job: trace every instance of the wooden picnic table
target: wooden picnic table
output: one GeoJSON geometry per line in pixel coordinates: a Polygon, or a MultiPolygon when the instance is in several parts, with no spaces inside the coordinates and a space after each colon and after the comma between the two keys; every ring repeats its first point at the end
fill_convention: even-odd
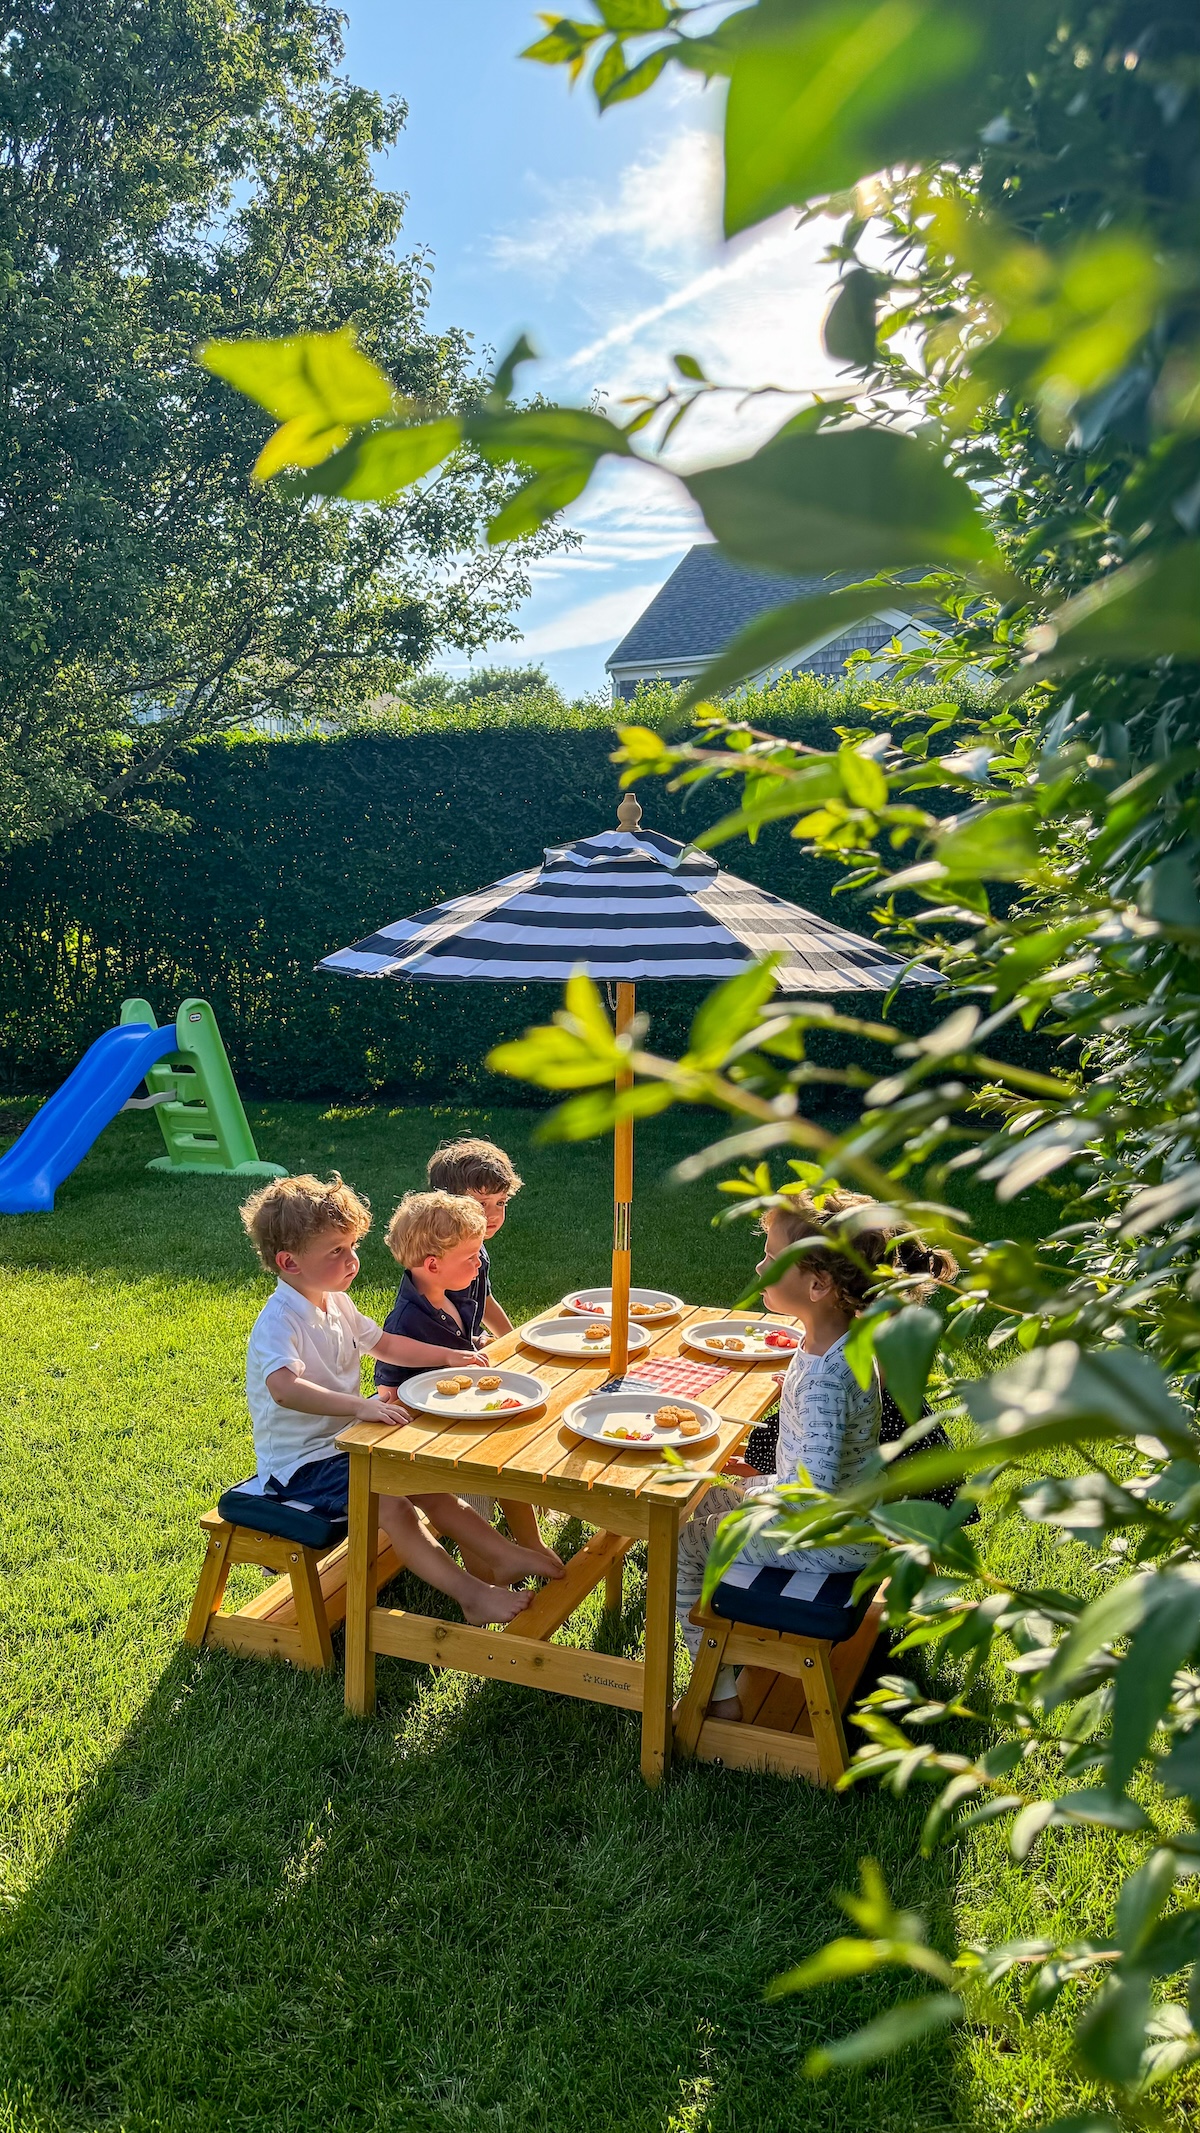
{"type": "MultiPolygon", "coordinates": [[[[684,1473],[664,1479],[662,1454],[650,1446],[622,1451],[577,1437],[560,1423],[564,1408],[604,1384],[608,1368],[553,1360],[524,1345],[520,1328],[487,1346],[494,1362],[515,1360],[540,1378],[547,1390],[545,1407],[497,1427],[406,1416],[394,1426],[357,1422],[336,1440],[350,1456],[345,1695],[348,1711],[364,1715],[375,1708],[375,1654],[384,1653],[642,1712],[641,1767],[646,1783],[657,1784],[671,1765],[676,1586],[678,1532],[719,1470],[778,1396],[776,1377],[783,1359],[734,1367],[697,1396],[721,1415],[721,1431],[695,1452],[681,1452],[684,1473]],[[502,1629],[485,1629],[374,1604],[379,1496],[439,1493],[498,1495],[564,1512],[597,1530],[569,1561],[564,1579],[546,1583],[513,1622],[502,1629]],[[554,1634],[603,1578],[608,1605],[619,1608],[623,1557],[639,1537],[648,1545],[644,1659],[636,1660],[550,1643],[554,1634]]],[[[756,1316],[715,1307],[690,1307],[652,1336],[636,1362],[680,1356],[683,1330],[690,1321],[756,1316]]]]}

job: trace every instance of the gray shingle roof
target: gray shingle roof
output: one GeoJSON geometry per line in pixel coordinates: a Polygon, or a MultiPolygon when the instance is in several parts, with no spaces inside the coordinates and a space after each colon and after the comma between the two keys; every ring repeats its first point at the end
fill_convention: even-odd
{"type": "Polygon", "coordinates": [[[714,543],[693,545],[606,662],[608,667],[708,658],[723,649],[735,632],[760,614],[786,600],[848,582],[844,577],[792,579],[741,567],[729,561],[714,543]]]}

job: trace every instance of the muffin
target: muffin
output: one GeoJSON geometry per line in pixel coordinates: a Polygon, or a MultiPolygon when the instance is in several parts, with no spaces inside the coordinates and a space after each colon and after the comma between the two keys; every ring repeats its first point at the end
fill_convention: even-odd
{"type": "Polygon", "coordinates": [[[655,1427],[662,1430],[683,1429],[684,1425],[693,1419],[690,1411],[673,1405],[665,1405],[656,1410],[652,1418],[655,1427]]]}

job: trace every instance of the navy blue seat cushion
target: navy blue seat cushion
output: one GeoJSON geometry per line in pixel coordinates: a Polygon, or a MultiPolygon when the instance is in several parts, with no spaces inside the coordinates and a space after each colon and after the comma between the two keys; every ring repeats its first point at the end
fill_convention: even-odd
{"type": "MultiPolygon", "coordinates": [[[[854,1635],[865,1616],[874,1592],[868,1591],[856,1604],[851,1601],[855,1574],[827,1574],[813,1598],[807,1599],[787,1595],[785,1589],[796,1571],[780,1566],[758,1568],[749,1584],[734,1583],[728,1577],[718,1584],[709,1603],[714,1615],[752,1626],[840,1643],[854,1635]]],[[[801,1573],[809,1581],[812,1573],[801,1573]]]]}
{"type": "Polygon", "coordinates": [[[344,1538],[347,1530],[347,1520],[333,1518],[315,1509],[300,1497],[277,1497],[263,1492],[252,1476],[248,1481],[226,1490],[219,1500],[218,1512],[227,1523],[265,1533],[320,1550],[328,1549],[344,1538]]]}

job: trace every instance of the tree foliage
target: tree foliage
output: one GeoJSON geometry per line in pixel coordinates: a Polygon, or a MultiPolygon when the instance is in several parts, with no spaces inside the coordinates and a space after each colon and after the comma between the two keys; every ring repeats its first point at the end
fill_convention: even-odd
{"type": "Polygon", "coordinates": [[[395,685],[442,643],[473,650],[504,633],[510,608],[527,587],[521,550],[480,559],[478,529],[504,503],[506,483],[479,459],[459,454],[441,478],[391,507],[356,513],[323,501],[301,505],[244,477],[267,432],[261,417],[193,365],[195,343],[214,334],[352,326],[406,392],[436,410],[472,404],[479,394],[468,336],[427,330],[430,259],[398,253],[403,201],[374,183],[371,159],[396,139],[405,110],[338,78],[339,18],[312,0],[155,0],[141,9],[68,0],[50,10],[16,0],[0,50],[0,261],[5,293],[0,315],[0,506],[4,527],[0,588],[6,623],[0,666],[0,811],[8,839],[20,842],[100,807],[134,808],[153,819],[148,785],[181,742],[257,717],[339,719],[395,685]]]}
{"type": "MultiPolygon", "coordinates": [[[[1200,1867],[1200,1432],[1200,1281],[1193,1272],[1200,1213],[1198,810],[1200,806],[1200,17],[1186,0],[1026,0],[1003,9],[932,0],[901,8],[762,0],[724,18],[651,0],[599,0],[585,20],[551,17],[529,57],[589,77],[600,107],[640,93],[673,64],[725,79],[725,227],[741,231],[787,203],[833,223],[827,344],[845,374],[748,459],[685,479],[731,553],[794,570],[816,556],[885,584],[898,569],[957,616],[957,629],[907,665],[994,674],[992,698],[968,717],[895,698],[887,721],[845,727],[838,750],[808,748],[711,708],[688,741],[630,725],[620,752],[626,778],[731,787],[728,812],[700,841],[789,832],[847,867],[847,887],[874,891],[876,918],[945,979],[943,1023],[911,1043],[887,1022],[854,1026],[881,1061],[851,1128],[837,1133],[807,1115],[810,1033],[840,1018],[773,1000],[769,968],[734,980],[706,1002],[680,1059],[612,1034],[595,990],[575,979],[561,1015],[492,1059],[500,1069],[570,1093],[551,1130],[580,1137],[677,1100],[725,1109],[732,1131],[689,1167],[719,1170],[735,1215],[844,1179],[887,1201],[955,1251],[962,1267],[940,1326],[892,1279],[854,1332],[859,1369],[878,1342],[911,1415],[935,1381],[963,1425],[953,1445],[889,1464],[840,1500],[801,1484],[778,1493],[773,1530],[789,1545],[873,1539],[900,1645],[923,1652],[926,1681],[891,1673],[868,1701],[852,1782],[930,1783],[929,1846],[1001,1817],[1022,1860],[1049,1828],[1123,1831],[1137,1855],[1107,1935],[1062,1943],[1050,1935],[941,1955],[867,1868],[847,1908],[856,1930],[779,1982],[788,1991],[891,1965],[938,1988],[813,2056],[812,2067],[873,2059],[952,2022],[1035,2023],[1069,1987],[1078,2062],[1121,2110],[1200,2055],[1200,1910],[1185,1889],[1200,1867]],[[1018,1589],[993,1575],[976,1527],[912,1494],[956,1476],[1015,1515],[1094,1552],[1088,1592],[1018,1589]],[[1037,1249],[973,1235],[953,1206],[955,1174],[968,1168],[993,1184],[1001,1204],[1044,1180],[1061,1197],[1063,1222],[1037,1249]],[[995,1033],[1017,1021],[1044,1039],[1040,1072],[996,1059],[995,1033]],[[968,1331],[987,1332],[990,1371],[973,1376],[963,1358],[968,1331]],[[960,801],[950,818],[930,803],[949,787],[960,801]]],[[[648,456],[715,384],[684,354],[668,387],[619,425],[564,408],[524,431],[497,413],[486,441],[526,467],[522,526],[585,478],[588,458],[648,456]]],[[[775,658],[819,633],[808,602],[735,643],[692,698],[755,671],[770,627],[775,658]]],[[[351,440],[324,480],[383,456],[395,415],[351,440]]],[[[713,1556],[714,1578],[742,1538],[735,1514],[713,1556]]]]}

